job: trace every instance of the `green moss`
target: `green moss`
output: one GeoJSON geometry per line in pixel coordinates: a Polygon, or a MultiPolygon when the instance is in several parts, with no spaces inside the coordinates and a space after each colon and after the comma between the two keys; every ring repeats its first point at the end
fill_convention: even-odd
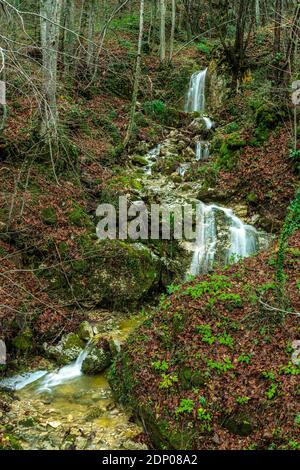
{"type": "Polygon", "coordinates": [[[1,437],[0,442],[0,450],[21,450],[23,449],[21,444],[18,439],[14,436],[5,432],[1,437]]]}
{"type": "Polygon", "coordinates": [[[79,227],[88,227],[92,225],[92,224],[88,216],[83,208],[76,204],[73,204],[73,209],[69,212],[68,217],[71,223],[76,226],[79,227]]]}
{"type": "Polygon", "coordinates": [[[258,199],[258,197],[254,192],[250,192],[249,194],[248,192],[247,199],[248,203],[254,204],[257,203],[258,199]]]}
{"type": "Polygon", "coordinates": [[[23,332],[16,336],[13,341],[14,348],[16,349],[17,353],[24,354],[28,354],[33,348],[33,339],[31,330],[27,327],[23,332]]]}
{"type": "Polygon", "coordinates": [[[219,153],[217,160],[217,166],[227,170],[231,170],[235,167],[240,150],[247,145],[246,140],[242,138],[238,132],[233,132],[222,139],[219,136],[219,140],[215,140],[214,145],[214,150],[219,153]]]}
{"type": "Polygon", "coordinates": [[[146,160],[147,159],[141,156],[136,155],[132,157],[132,162],[137,165],[142,166],[146,166],[148,165],[148,161],[146,160]]]}
{"type": "Polygon", "coordinates": [[[29,416],[19,421],[18,424],[23,427],[31,427],[35,426],[37,421],[35,417],[33,416],[29,416]]]}
{"type": "Polygon", "coordinates": [[[41,218],[43,222],[44,223],[48,225],[56,225],[57,223],[57,216],[56,211],[54,208],[50,207],[46,207],[41,210],[41,218]]]}
{"type": "Polygon", "coordinates": [[[66,336],[66,340],[63,345],[63,349],[66,350],[74,348],[84,349],[84,342],[80,339],[78,335],[74,333],[71,333],[66,336]]]}

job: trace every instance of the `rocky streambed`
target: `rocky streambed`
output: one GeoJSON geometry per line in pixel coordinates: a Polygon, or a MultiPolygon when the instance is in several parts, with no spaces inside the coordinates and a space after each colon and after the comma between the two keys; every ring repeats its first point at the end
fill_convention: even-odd
{"type": "Polygon", "coordinates": [[[84,322],[78,334],[65,335],[57,345],[52,347],[45,345],[45,354],[56,361],[43,359],[37,362],[36,368],[41,370],[30,371],[2,382],[2,388],[7,389],[16,387],[20,389],[1,392],[1,401],[0,422],[11,447],[26,449],[57,450],[75,449],[80,450],[120,450],[124,449],[135,450],[146,448],[144,444],[138,442],[137,437],[143,431],[115,402],[104,371],[111,361],[113,353],[107,363],[100,363],[103,356],[103,349],[99,346],[90,352],[94,367],[85,374],[81,372],[68,377],[66,371],[70,366],[57,367],[58,363],[68,363],[77,353],[78,343],[86,344],[90,336],[97,335],[101,338],[102,342],[106,341],[115,346],[116,353],[132,330],[143,320],[140,316],[127,317],[120,314],[106,316],[107,312],[94,312],[90,314],[91,323],[84,322]]]}

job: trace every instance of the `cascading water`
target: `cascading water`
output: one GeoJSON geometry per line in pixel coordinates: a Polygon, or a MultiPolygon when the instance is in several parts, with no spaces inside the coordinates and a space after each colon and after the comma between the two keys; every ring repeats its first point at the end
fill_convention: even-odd
{"type": "MultiPolygon", "coordinates": [[[[189,90],[187,94],[185,109],[186,112],[199,112],[203,114],[205,110],[205,91],[207,71],[207,67],[205,70],[195,73],[192,76],[190,82],[189,90]]],[[[205,160],[209,158],[209,146],[207,142],[202,142],[198,141],[196,145],[196,161],[205,160]]],[[[209,131],[213,127],[213,123],[211,119],[207,116],[202,116],[206,127],[209,131]]]]}
{"type": "Polygon", "coordinates": [[[151,176],[152,174],[152,168],[155,164],[160,153],[161,147],[161,146],[159,143],[158,145],[149,151],[145,157],[146,161],[147,159],[148,164],[145,168],[145,174],[151,176]]]}
{"type": "Polygon", "coordinates": [[[207,68],[201,72],[197,72],[192,75],[190,82],[189,90],[187,96],[185,108],[185,112],[198,112],[203,113],[205,108],[205,86],[206,82],[207,68]]]}
{"type": "Polygon", "coordinates": [[[209,143],[205,141],[200,141],[196,143],[196,148],[195,152],[196,156],[196,161],[207,160],[209,157],[210,156],[209,143]]]}
{"type": "Polygon", "coordinates": [[[204,274],[212,270],[216,261],[221,261],[226,264],[236,261],[240,258],[248,257],[256,253],[259,245],[258,233],[254,227],[245,224],[235,215],[231,209],[224,208],[213,204],[208,205],[199,202],[198,215],[198,231],[194,248],[194,252],[189,272],[192,275],[204,274]],[[218,226],[218,216],[222,217],[223,221],[222,226],[222,233],[219,233],[218,226]]]}
{"type": "Polygon", "coordinates": [[[32,373],[27,373],[5,379],[0,382],[0,389],[21,390],[29,385],[39,381],[38,392],[49,391],[56,386],[61,385],[68,381],[76,378],[82,375],[81,369],[83,362],[91,350],[92,346],[92,342],[89,342],[83,351],[82,350],[77,359],[72,363],[63,367],[57,371],[49,373],[46,371],[36,371],[32,373]]]}
{"type": "Polygon", "coordinates": [[[81,376],[82,374],[81,368],[84,361],[88,355],[91,350],[92,346],[92,342],[89,342],[84,350],[82,350],[77,359],[72,363],[63,367],[56,372],[50,373],[45,376],[42,381],[38,389],[41,392],[45,391],[49,391],[53,388],[66,382],[81,376]]]}

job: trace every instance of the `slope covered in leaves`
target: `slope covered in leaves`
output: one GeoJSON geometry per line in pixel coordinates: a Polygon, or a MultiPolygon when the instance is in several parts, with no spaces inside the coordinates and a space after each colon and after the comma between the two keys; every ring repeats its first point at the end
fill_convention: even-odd
{"type": "Polygon", "coordinates": [[[299,339],[300,288],[299,275],[300,235],[298,231],[291,240],[285,264],[286,284],[286,307],[278,309],[274,279],[275,253],[260,255],[211,275],[200,277],[182,286],[171,286],[172,296],[162,298],[160,307],[129,340],[111,374],[111,383],[118,398],[143,418],[155,446],[182,449],[300,449],[299,430],[300,391],[299,386],[300,367],[292,363],[293,342],[299,339]]]}

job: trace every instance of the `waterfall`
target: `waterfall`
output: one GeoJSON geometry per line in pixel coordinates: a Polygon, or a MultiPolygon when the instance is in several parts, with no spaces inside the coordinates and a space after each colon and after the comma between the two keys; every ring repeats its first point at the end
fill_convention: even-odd
{"type": "Polygon", "coordinates": [[[177,169],[178,174],[182,177],[184,177],[187,171],[190,167],[190,163],[183,163],[185,164],[181,164],[177,169]]]}
{"type": "Polygon", "coordinates": [[[245,224],[235,215],[231,209],[224,208],[213,204],[209,205],[200,203],[198,210],[198,225],[196,241],[194,247],[194,252],[189,272],[190,275],[195,275],[207,273],[213,269],[216,258],[221,259],[225,264],[234,262],[241,258],[248,257],[256,253],[258,246],[258,234],[255,228],[245,224]],[[218,233],[218,227],[217,218],[218,214],[225,219],[224,229],[222,234],[218,233]]]}
{"type": "Polygon", "coordinates": [[[216,250],[217,237],[216,230],[216,222],[214,212],[210,207],[200,202],[198,209],[198,229],[194,253],[189,273],[195,275],[208,272],[213,268],[213,266],[216,250]]]}
{"type": "Polygon", "coordinates": [[[207,68],[201,72],[197,72],[192,75],[190,82],[189,90],[187,96],[185,108],[185,112],[198,112],[202,113],[205,109],[205,87],[207,71],[207,68]]]}
{"type": "Polygon", "coordinates": [[[196,156],[196,161],[207,160],[209,157],[210,156],[209,143],[205,141],[198,141],[196,144],[196,148],[195,152],[196,156]]]}
{"type": "Polygon", "coordinates": [[[145,166],[145,174],[151,176],[152,174],[152,168],[155,164],[160,154],[161,146],[161,144],[158,144],[158,145],[150,150],[147,154],[145,158],[147,161],[148,163],[149,164],[145,166]]]}
{"type": "Polygon", "coordinates": [[[83,362],[88,355],[91,349],[91,342],[89,342],[84,350],[82,350],[77,359],[72,363],[63,367],[56,372],[50,373],[45,376],[42,381],[40,385],[38,390],[41,392],[45,391],[49,391],[53,388],[75,378],[80,377],[82,373],[81,369],[83,362]]]}
{"type": "Polygon", "coordinates": [[[203,119],[205,123],[206,127],[208,130],[212,129],[213,125],[213,124],[212,120],[208,117],[207,116],[203,116],[203,119]]]}
{"type": "Polygon", "coordinates": [[[93,346],[92,340],[86,346],[84,350],[81,351],[77,359],[72,363],[63,367],[57,371],[49,373],[46,371],[36,371],[32,373],[27,373],[4,379],[0,383],[0,389],[20,390],[35,382],[40,381],[38,390],[39,392],[48,391],[57,386],[82,375],[81,369],[83,362],[90,352],[93,346]]]}

